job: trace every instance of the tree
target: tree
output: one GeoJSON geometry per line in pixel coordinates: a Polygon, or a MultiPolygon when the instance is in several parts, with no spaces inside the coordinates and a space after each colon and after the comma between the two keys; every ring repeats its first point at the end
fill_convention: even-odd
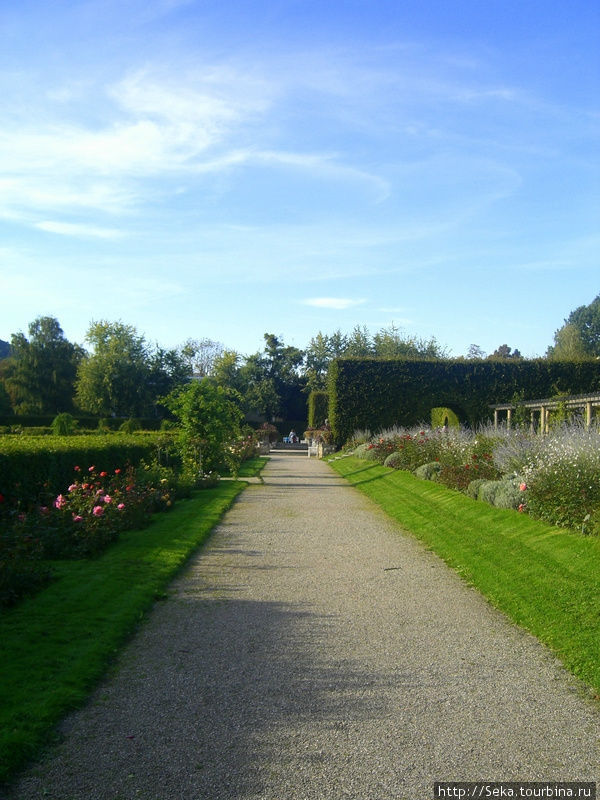
{"type": "Polygon", "coordinates": [[[434,337],[428,340],[401,333],[403,332],[393,324],[383,328],[373,336],[373,342],[374,354],[380,358],[397,358],[401,357],[416,358],[430,358],[439,359],[447,357],[446,349],[439,345],[434,337]]]}
{"type": "Polygon", "coordinates": [[[488,360],[497,359],[521,359],[522,355],[518,349],[511,350],[511,348],[506,344],[502,344],[491,354],[488,356],[488,360]]]}
{"type": "Polygon", "coordinates": [[[546,357],[551,360],[560,361],[577,361],[584,360],[590,357],[582,340],[578,328],[573,324],[566,324],[554,333],[554,345],[549,347],[546,353],[546,357]]]}
{"type": "Polygon", "coordinates": [[[55,414],[71,410],[73,406],[74,387],[78,366],[83,357],[83,350],[66,339],[59,323],[54,317],[45,316],[36,318],[28,327],[29,340],[22,332],[12,335],[5,383],[5,387],[10,396],[15,412],[21,414],[55,414]]]}
{"type": "Polygon", "coordinates": [[[77,377],[77,402],[82,409],[95,414],[125,417],[141,417],[151,404],[148,385],[149,369],[149,348],[143,336],[138,335],[134,327],[118,322],[97,321],[92,322],[86,335],[86,341],[93,346],[93,353],[80,364],[77,377]]]}
{"type": "Polygon", "coordinates": [[[208,338],[198,339],[189,339],[181,346],[180,351],[181,355],[189,364],[194,376],[199,377],[204,377],[213,375],[216,363],[222,356],[225,350],[222,344],[208,338]]]}
{"type": "Polygon", "coordinates": [[[7,358],[10,354],[10,343],[0,339],[0,360],[7,358]]]}
{"type": "Polygon", "coordinates": [[[304,372],[306,379],[306,391],[322,390],[326,389],[326,381],[328,369],[332,360],[343,355],[348,347],[348,339],[338,330],[331,335],[324,334],[320,332],[311,339],[305,353],[305,363],[304,372]]]}
{"type": "Polygon", "coordinates": [[[218,469],[228,461],[229,455],[228,445],[241,435],[240,427],[243,417],[240,407],[241,398],[236,391],[218,385],[208,377],[199,381],[194,380],[188,386],[177,389],[163,401],[177,418],[181,426],[181,443],[185,465],[197,478],[199,472],[208,473],[218,469]]]}
{"type": "Polygon", "coordinates": [[[486,357],[485,353],[479,345],[475,344],[471,344],[468,349],[466,357],[469,360],[480,360],[486,357]]]}
{"type": "Polygon", "coordinates": [[[347,346],[343,356],[362,357],[374,356],[374,346],[370,335],[366,326],[361,327],[356,325],[347,340],[347,346]]]}
{"type": "Polygon", "coordinates": [[[565,325],[554,334],[554,345],[548,348],[547,354],[549,358],[567,360],[596,357],[600,356],[600,293],[589,305],[576,308],[565,321],[565,325]]]}

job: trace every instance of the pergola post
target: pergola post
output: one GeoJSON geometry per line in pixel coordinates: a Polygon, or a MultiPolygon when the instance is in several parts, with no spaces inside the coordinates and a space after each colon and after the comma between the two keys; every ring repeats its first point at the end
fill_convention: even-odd
{"type": "Polygon", "coordinates": [[[510,430],[511,428],[512,409],[508,407],[507,412],[507,430],[510,430]]]}
{"type": "Polygon", "coordinates": [[[546,407],[542,405],[540,408],[540,434],[543,435],[547,432],[547,411],[546,407]]]}
{"type": "Polygon", "coordinates": [[[585,407],[585,417],[586,427],[590,427],[592,423],[592,402],[587,400],[585,407]]]}
{"type": "Polygon", "coordinates": [[[497,430],[498,426],[498,409],[494,409],[494,429],[497,430]]]}

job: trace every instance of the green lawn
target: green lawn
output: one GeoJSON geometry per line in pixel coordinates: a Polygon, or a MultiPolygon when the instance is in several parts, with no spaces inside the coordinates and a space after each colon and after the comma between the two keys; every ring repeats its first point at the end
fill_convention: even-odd
{"type": "MultiPolygon", "coordinates": [[[[56,580],[35,596],[0,614],[1,671],[0,684],[0,781],[5,781],[48,740],[55,725],[67,711],[81,704],[104,673],[118,650],[132,633],[154,601],[165,597],[165,588],[190,555],[207,537],[224,512],[247,484],[241,481],[223,481],[215,488],[196,492],[192,499],[178,501],[172,511],[157,515],[145,530],[127,532],[98,559],[55,563],[56,580]]],[[[244,465],[245,476],[258,474],[268,459],[256,458],[244,465]]]]}
{"type": "Polygon", "coordinates": [[[470,584],[478,588],[493,604],[547,645],[572,672],[600,693],[600,539],[549,526],[517,512],[500,510],[435,483],[421,480],[409,473],[351,457],[330,461],[331,467],[376,502],[386,513],[440,556],[470,584]]]}

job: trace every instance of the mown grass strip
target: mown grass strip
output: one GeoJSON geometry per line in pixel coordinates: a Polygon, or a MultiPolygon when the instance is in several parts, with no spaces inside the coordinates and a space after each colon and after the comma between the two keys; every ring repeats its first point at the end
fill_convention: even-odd
{"type": "MultiPolygon", "coordinates": [[[[156,516],[145,530],[126,532],[107,552],[95,560],[55,563],[58,579],[35,596],[0,614],[1,671],[0,676],[0,782],[5,781],[48,740],[54,726],[67,711],[81,704],[155,599],[162,596],[167,585],[191,554],[207,537],[224,512],[247,484],[240,481],[224,481],[215,488],[199,492],[191,499],[178,502],[172,511],[156,516]]],[[[246,466],[248,470],[260,471],[264,463],[246,466]]]]}
{"type": "Polygon", "coordinates": [[[350,457],[329,462],[334,469],[373,500],[406,530],[412,533],[442,558],[470,584],[476,587],[498,608],[552,649],[573,673],[600,693],[600,539],[546,525],[518,512],[494,508],[432,482],[420,480],[411,474],[350,457]]]}

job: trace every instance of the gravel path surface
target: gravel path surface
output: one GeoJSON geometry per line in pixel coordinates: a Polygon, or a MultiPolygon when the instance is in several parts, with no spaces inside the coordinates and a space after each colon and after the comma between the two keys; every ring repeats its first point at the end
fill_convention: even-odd
{"type": "Polygon", "coordinates": [[[423,800],[433,797],[433,781],[595,781],[599,777],[600,712],[541,644],[506,620],[419,543],[405,535],[368,500],[331,471],[328,465],[298,453],[274,453],[264,473],[264,484],[251,485],[229,511],[211,539],[172,588],[170,600],[157,604],[150,618],[124,652],[115,674],[95,692],[87,706],[62,723],[63,741],[47,760],[31,769],[9,795],[10,800],[300,800],[423,800]]]}

